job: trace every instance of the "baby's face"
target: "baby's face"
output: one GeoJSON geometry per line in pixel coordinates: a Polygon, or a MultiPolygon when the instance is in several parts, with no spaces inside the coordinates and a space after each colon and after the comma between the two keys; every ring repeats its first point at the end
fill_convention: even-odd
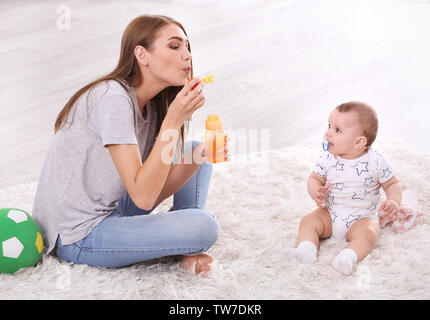
{"type": "Polygon", "coordinates": [[[338,155],[346,157],[355,155],[361,150],[357,150],[357,140],[361,136],[363,136],[363,132],[358,115],[354,112],[343,112],[341,113],[334,109],[330,114],[328,128],[324,137],[330,143],[329,152],[338,155]]]}

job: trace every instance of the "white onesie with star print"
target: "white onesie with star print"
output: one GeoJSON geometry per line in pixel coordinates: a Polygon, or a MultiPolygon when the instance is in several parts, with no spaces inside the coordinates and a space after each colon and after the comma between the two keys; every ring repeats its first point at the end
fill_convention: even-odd
{"type": "Polygon", "coordinates": [[[378,209],[380,204],[380,192],[381,184],[393,177],[394,173],[393,169],[381,154],[376,152],[370,148],[367,153],[356,159],[345,159],[339,156],[326,152],[322,153],[314,168],[314,172],[322,177],[326,178],[326,181],[331,183],[331,187],[326,196],[325,204],[331,216],[332,222],[332,238],[345,239],[349,227],[357,220],[367,217],[371,217],[377,220],[378,209]]]}

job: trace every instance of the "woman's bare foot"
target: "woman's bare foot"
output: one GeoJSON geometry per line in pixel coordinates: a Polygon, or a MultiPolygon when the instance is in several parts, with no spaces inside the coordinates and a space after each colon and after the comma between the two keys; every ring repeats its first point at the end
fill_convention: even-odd
{"type": "Polygon", "coordinates": [[[207,275],[210,272],[211,268],[210,263],[214,262],[213,261],[213,258],[209,255],[205,253],[204,253],[192,256],[183,256],[181,263],[181,267],[185,269],[186,270],[194,272],[197,274],[207,275]],[[194,271],[193,269],[192,271],[193,267],[194,265],[194,271]]]}

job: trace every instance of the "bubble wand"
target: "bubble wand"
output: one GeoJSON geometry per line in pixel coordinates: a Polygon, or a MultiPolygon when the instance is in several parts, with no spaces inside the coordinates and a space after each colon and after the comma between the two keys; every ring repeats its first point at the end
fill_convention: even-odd
{"type": "MultiPolygon", "coordinates": [[[[191,89],[191,91],[193,90],[201,83],[209,84],[214,82],[214,75],[210,75],[200,79],[191,89]]],[[[184,136],[188,136],[189,130],[189,123],[192,119],[192,116],[188,119],[187,123],[184,127],[184,136]]],[[[188,83],[194,79],[195,78],[191,78],[187,81],[188,83]]]]}

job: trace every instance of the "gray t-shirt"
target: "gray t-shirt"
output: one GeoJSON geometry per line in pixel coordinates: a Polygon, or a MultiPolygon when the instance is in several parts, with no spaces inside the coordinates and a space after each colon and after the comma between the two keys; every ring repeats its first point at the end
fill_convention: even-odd
{"type": "Polygon", "coordinates": [[[137,144],[143,161],[147,158],[155,142],[157,117],[155,106],[150,102],[144,108],[143,114],[139,112],[135,89],[127,85],[127,92],[117,81],[109,80],[99,84],[92,89],[90,94],[84,93],[76,102],[68,117],[66,125],[55,134],[42,170],[37,189],[32,215],[41,228],[48,255],[55,246],[57,237],[59,234],[63,245],[71,244],[87,236],[93,228],[115,209],[120,199],[126,194],[126,190],[107,148],[107,144],[137,144]]]}

